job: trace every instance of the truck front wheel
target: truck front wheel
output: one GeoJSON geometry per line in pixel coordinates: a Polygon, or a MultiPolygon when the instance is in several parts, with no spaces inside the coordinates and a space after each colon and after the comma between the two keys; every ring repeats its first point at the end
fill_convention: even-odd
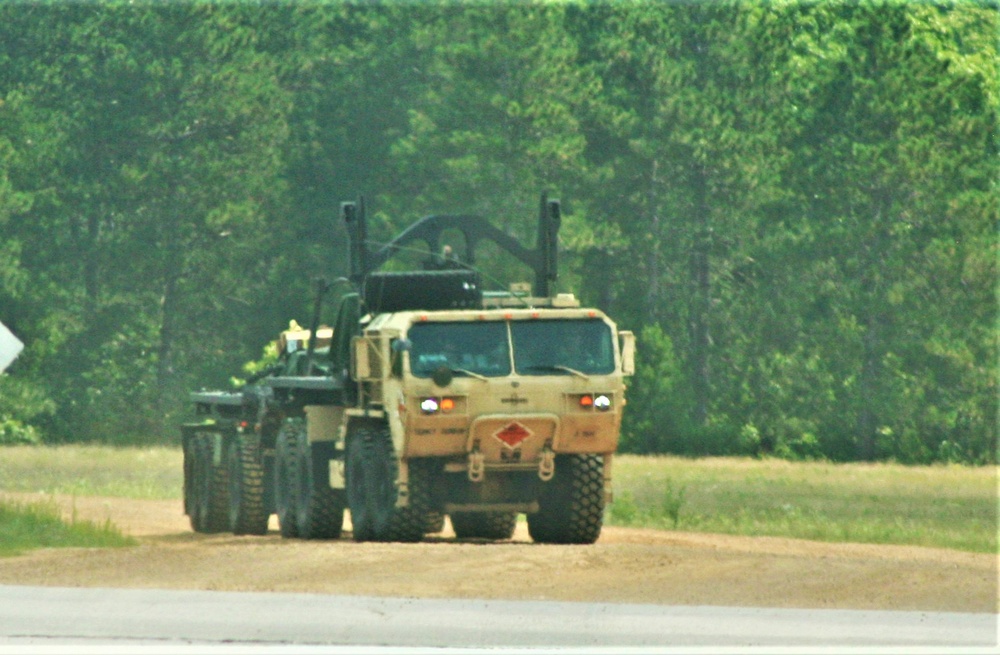
{"type": "Polygon", "coordinates": [[[409,507],[396,508],[398,465],[387,426],[361,424],[348,435],[346,469],[347,503],[350,510],[354,541],[395,541],[414,542],[422,539],[426,522],[426,508],[416,507],[412,501],[409,507]]]}
{"type": "Polygon", "coordinates": [[[555,472],[553,478],[543,485],[539,501],[539,511],[528,515],[529,534],[535,542],[570,544],[592,544],[598,539],[602,528],[604,508],[603,469],[603,457],[599,455],[565,455],[556,457],[555,472]]]}

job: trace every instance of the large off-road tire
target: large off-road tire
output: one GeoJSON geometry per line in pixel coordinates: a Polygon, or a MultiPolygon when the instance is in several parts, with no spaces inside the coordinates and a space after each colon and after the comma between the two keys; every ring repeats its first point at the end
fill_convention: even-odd
{"type": "Polygon", "coordinates": [[[275,503],[281,537],[290,538],[298,537],[298,502],[300,481],[299,480],[299,447],[300,437],[304,438],[301,420],[290,419],[283,424],[277,435],[274,473],[275,503]]]}
{"type": "Polygon", "coordinates": [[[230,440],[228,449],[229,519],[229,528],[235,535],[265,535],[268,528],[269,513],[264,506],[264,470],[261,460],[259,440],[246,435],[238,434],[230,440]]]}
{"type": "Polygon", "coordinates": [[[427,507],[420,507],[412,500],[407,508],[395,508],[398,493],[395,484],[398,473],[398,466],[387,425],[379,424],[359,424],[348,434],[346,471],[347,503],[350,508],[354,541],[394,541],[415,542],[423,538],[427,507]]]}
{"type": "Polygon", "coordinates": [[[184,514],[193,519],[194,515],[195,497],[196,493],[195,472],[195,439],[184,435],[183,440],[183,504],[184,514]]]}
{"type": "Polygon", "coordinates": [[[603,457],[599,455],[568,455],[556,457],[555,476],[544,485],[539,502],[539,511],[528,515],[529,534],[535,542],[570,544],[591,544],[597,540],[602,529],[604,509],[603,468],[603,457]]]}
{"type": "Polygon", "coordinates": [[[495,540],[503,540],[510,539],[513,535],[516,527],[517,513],[513,512],[455,512],[450,515],[451,523],[457,538],[475,538],[495,540]]]}
{"type": "Polygon", "coordinates": [[[223,532],[228,529],[228,473],[224,456],[218,466],[214,462],[215,441],[220,437],[213,433],[198,433],[191,438],[189,444],[192,456],[191,467],[191,480],[189,504],[189,516],[192,528],[199,533],[214,533],[223,532]]]}
{"type": "Polygon", "coordinates": [[[300,434],[298,468],[298,496],[296,500],[298,537],[305,539],[335,539],[341,537],[345,504],[344,493],[329,486],[329,463],[316,457],[314,448],[308,442],[304,429],[300,434]]]}
{"type": "Polygon", "coordinates": [[[427,534],[443,532],[444,527],[445,515],[441,508],[440,499],[436,497],[435,490],[443,483],[440,478],[442,467],[440,461],[432,458],[416,458],[407,461],[408,470],[410,505],[416,511],[424,510],[423,532],[427,534]]]}
{"type": "Polygon", "coordinates": [[[426,513],[425,518],[424,530],[425,534],[435,534],[444,531],[445,515],[443,512],[436,510],[431,510],[426,513]]]}

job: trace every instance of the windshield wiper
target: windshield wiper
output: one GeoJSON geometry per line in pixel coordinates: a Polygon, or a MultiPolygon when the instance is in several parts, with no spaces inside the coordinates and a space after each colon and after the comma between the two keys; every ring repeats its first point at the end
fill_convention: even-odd
{"type": "Polygon", "coordinates": [[[582,379],[589,380],[589,376],[586,374],[576,369],[564,365],[548,364],[541,364],[537,365],[532,365],[527,367],[527,370],[548,371],[564,371],[582,378],[582,379]]]}
{"type": "Polygon", "coordinates": [[[454,373],[462,373],[480,380],[485,381],[489,381],[487,377],[478,373],[471,371],[467,369],[459,368],[451,368],[450,370],[454,373]]]}

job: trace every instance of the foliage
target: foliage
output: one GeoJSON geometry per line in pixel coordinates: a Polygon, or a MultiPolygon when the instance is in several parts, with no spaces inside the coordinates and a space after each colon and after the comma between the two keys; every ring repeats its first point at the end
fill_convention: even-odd
{"type": "Polygon", "coordinates": [[[29,444],[34,445],[40,443],[40,438],[36,430],[33,426],[25,424],[15,419],[4,417],[0,417],[0,445],[5,446],[19,444],[29,444]]]}
{"type": "Polygon", "coordinates": [[[691,431],[684,414],[689,400],[685,396],[680,366],[675,356],[671,340],[657,324],[644,326],[637,339],[636,372],[629,385],[627,392],[628,407],[623,417],[621,449],[626,452],[645,454],[669,451],[690,450],[682,441],[691,431]]]}
{"type": "MultiPolygon", "coordinates": [[[[621,447],[628,452],[776,456],[800,459],[997,462],[998,446],[997,228],[1000,223],[998,6],[992,2],[714,3],[134,3],[110,0],[99,3],[5,3],[0,9],[0,317],[27,345],[0,385],[0,419],[48,442],[154,443],[173,440],[189,388],[222,386],[292,319],[309,315],[312,279],[346,274],[346,249],[337,203],[364,195],[378,243],[428,212],[477,213],[530,244],[539,193],[561,197],[564,210],[558,291],[572,291],[639,335],[639,368],[630,390],[621,447]]],[[[474,256],[492,285],[525,279],[525,272],[485,248],[474,256]]]]}

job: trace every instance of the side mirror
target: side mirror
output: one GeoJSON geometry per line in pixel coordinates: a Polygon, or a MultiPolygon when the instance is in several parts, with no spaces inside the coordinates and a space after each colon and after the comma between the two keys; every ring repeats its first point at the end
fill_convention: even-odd
{"type": "Polygon", "coordinates": [[[621,350],[621,371],[623,375],[629,376],[634,374],[635,370],[635,350],[636,344],[634,332],[628,331],[620,331],[619,335],[621,350]]]}
{"type": "Polygon", "coordinates": [[[352,360],[352,376],[357,382],[372,378],[372,372],[369,343],[364,337],[358,336],[352,339],[352,351],[353,355],[352,360]]]}

